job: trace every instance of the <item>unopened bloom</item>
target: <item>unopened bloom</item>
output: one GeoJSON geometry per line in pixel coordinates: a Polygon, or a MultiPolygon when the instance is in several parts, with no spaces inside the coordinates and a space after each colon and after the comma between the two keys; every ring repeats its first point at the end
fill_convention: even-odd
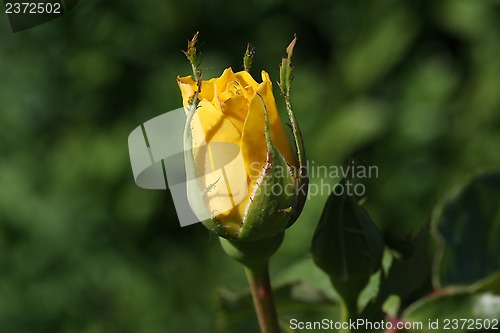
{"type": "Polygon", "coordinates": [[[195,213],[204,225],[221,236],[229,239],[254,240],[269,237],[281,232],[295,221],[303,205],[298,193],[301,183],[296,152],[289,139],[279,115],[272,89],[272,84],[268,74],[262,70],[262,83],[257,83],[248,72],[244,71],[235,73],[228,67],[220,77],[201,82],[201,89],[195,98],[198,86],[191,76],[177,78],[188,117],[185,137],[191,150],[186,161],[186,166],[191,187],[188,191],[188,198],[195,213]],[[189,173],[195,174],[195,179],[190,179],[189,173]]]}

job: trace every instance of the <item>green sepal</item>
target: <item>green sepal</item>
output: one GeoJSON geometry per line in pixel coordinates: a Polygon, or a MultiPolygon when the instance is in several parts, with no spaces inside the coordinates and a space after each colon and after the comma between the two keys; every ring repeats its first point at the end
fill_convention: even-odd
{"type": "Polygon", "coordinates": [[[286,229],[298,217],[297,210],[297,196],[298,182],[292,170],[278,150],[271,141],[270,128],[267,110],[263,99],[262,103],[265,115],[265,135],[267,146],[267,161],[252,192],[238,237],[238,239],[245,240],[256,240],[272,236],[286,229]]]}
{"type": "Polygon", "coordinates": [[[293,50],[295,46],[297,40],[297,36],[294,36],[294,38],[291,42],[286,49],[287,57],[282,59],[282,62],[280,68],[280,80],[279,85],[280,89],[284,95],[289,95],[290,92],[291,82],[293,78],[292,74],[292,70],[291,61],[293,54],[293,50]]]}
{"type": "MultiPolygon", "coordinates": [[[[293,51],[298,38],[294,35],[294,39],[290,43],[286,49],[287,58],[283,58],[280,67],[280,79],[278,85],[285,100],[285,104],[287,111],[288,118],[290,122],[299,164],[299,171],[294,173],[298,180],[298,196],[297,215],[300,215],[306,202],[309,182],[307,167],[307,160],[301,131],[292,108],[290,95],[291,87],[291,83],[293,79],[292,70],[292,61],[293,51]]],[[[294,219],[288,227],[296,221],[294,219]]]]}
{"type": "Polygon", "coordinates": [[[243,57],[243,63],[244,71],[248,72],[250,71],[254,55],[255,55],[255,51],[250,42],[249,44],[248,42],[247,47],[245,53],[243,57]]]}
{"type": "Polygon", "coordinates": [[[189,42],[188,43],[187,50],[183,52],[191,63],[193,75],[193,79],[194,81],[198,81],[201,76],[201,71],[199,67],[201,61],[200,59],[200,55],[196,47],[197,42],[199,34],[199,32],[196,32],[192,39],[187,41],[189,42]]]}

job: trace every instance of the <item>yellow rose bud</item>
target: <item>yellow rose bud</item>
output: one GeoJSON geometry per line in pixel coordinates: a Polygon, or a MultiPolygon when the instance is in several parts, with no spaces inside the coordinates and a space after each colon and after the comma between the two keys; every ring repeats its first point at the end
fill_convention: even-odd
{"type": "Polygon", "coordinates": [[[228,239],[242,239],[255,240],[276,235],[294,222],[303,203],[297,199],[300,186],[299,166],[295,152],[286,133],[278,112],[272,89],[272,83],[267,73],[262,71],[262,83],[257,83],[248,72],[244,71],[235,73],[228,67],[220,77],[202,81],[200,90],[195,102],[198,101],[196,110],[193,99],[198,89],[197,83],[189,76],[177,78],[187,113],[191,111],[186,128],[186,134],[190,141],[193,166],[186,159],[186,168],[195,168],[198,190],[188,192],[189,200],[194,212],[209,229],[228,239]],[[201,204],[202,208],[196,207],[195,201],[201,204]]]}

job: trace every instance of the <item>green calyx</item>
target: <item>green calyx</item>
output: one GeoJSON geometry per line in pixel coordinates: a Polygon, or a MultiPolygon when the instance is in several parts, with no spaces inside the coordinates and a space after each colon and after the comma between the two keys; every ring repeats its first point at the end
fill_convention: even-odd
{"type": "Polygon", "coordinates": [[[260,269],[267,264],[270,257],[278,250],[282,243],[284,238],[284,232],[281,232],[276,235],[255,241],[230,240],[220,237],[220,241],[223,249],[230,257],[251,269],[260,269]]]}

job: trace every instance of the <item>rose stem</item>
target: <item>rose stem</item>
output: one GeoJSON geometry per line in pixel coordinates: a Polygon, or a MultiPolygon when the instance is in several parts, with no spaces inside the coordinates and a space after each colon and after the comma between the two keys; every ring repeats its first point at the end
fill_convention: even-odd
{"type": "Polygon", "coordinates": [[[245,269],[252,295],[254,305],[260,327],[261,333],[281,333],[279,326],[278,319],[273,297],[273,292],[270,283],[268,267],[268,263],[267,260],[261,268],[250,268],[246,267],[245,269]]]}

